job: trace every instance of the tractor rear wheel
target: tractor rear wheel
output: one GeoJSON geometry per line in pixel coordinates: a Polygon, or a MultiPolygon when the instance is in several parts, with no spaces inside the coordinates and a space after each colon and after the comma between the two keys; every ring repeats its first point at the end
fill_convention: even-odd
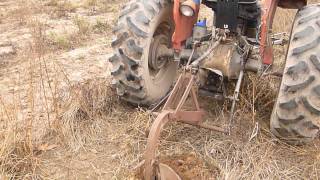
{"type": "Polygon", "coordinates": [[[178,64],[171,59],[157,56],[158,51],[158,47],[164,45],[171,48],[171,39],[174,29],[174,24],[172,14],[173,6],[170,0],[132,0],[121,10],[118,22],[114,30],[115,40],[111,43],[115,53],[109,60],[113,65],[113,69],[111,73],[113,77],[112,85],[116,88],[117,94],[125,101],[138,105],[149,105],[156,102],[167,94],[175,80],[178,64]]]}
{"type": "Polygon", "coordinates": [[[291,40],[286,59],[286,65],[278,97],[272,115],[270,124],[272,133],[279,138],[291,144],[299,145],[307,143],[319,136],[320,118],[320,4],[305,7],[297,13],[291,35],[291,40]]]}

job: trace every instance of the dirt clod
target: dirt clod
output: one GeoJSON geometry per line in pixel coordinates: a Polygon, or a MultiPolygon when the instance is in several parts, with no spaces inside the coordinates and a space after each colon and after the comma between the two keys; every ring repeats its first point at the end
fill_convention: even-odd
{"type": "Polygon", "coordinates": [[[205,179],[214,179],[219,175],[219,171],[220,171],[218,167],[207,167],[202,159],[193,154],[183,154],[181,155],[167,156],[160,158],[161,163],[167,164],[169,166],[184,180],[205,179]]]}
{"type": "MultiPolygon", "coordinates": [[[[190,154],[185,154],[169,156],[164,156],[160,157],[160,163],[165,164],[172,168],[183,180],[205,179],[215,179],[219,175],[220,171],[218,167],[212,166],[208,167],[203,160],[192,153],[188,153],[190,154]]],[[[135,180],[142,179],[143,179],[143,165],[142,165],[134,172],[134,176],[131,178],[135,180]]]]}

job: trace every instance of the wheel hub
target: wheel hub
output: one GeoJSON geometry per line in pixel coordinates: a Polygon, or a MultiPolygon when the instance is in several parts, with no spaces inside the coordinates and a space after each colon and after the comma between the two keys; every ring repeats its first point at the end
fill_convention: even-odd
{"type": "Polygon", "coordinates": [[[157,71],[158,71],[164,67],[167,63],[168,62],[168,58],[159,55],[162,53],[159,53],[162,46],[168,46],[169,42],[169,38],[166,36],[162,34],[161,34],[154,37],[152,42],[150,46],[149,61],[149,66],[152,70],[157,71]]]}

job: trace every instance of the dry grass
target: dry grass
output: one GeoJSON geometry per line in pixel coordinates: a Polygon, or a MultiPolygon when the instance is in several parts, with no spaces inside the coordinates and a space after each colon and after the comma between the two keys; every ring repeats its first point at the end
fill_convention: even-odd
{"type": "Polygon", "coordinates": [[[72,36],[66,33],[60,33],[62,34],[54,33],[53,32],[48,35],[48,45],[52,46],[54,49],[67,50],[72,48],[73,47],[72,36]]]}
{"type": "Polygon", "coordinates": [[[109,23],[102,20],[97,19],[97,21],[95,25],[93,26],[93,30],[98,33],[108,33],[112,28],[112,27],[109,23]]]}
{"type": "MultiPolygon", "coordinates": [[[[34,62],[30,56],[28,60],[30,65],[29,67],[30,69],[29,73],[30,77],[28,84],[27,90],[29,94],[26,100],[26,105],[24,113],[22,112],[21,105],[22,102],[5,103],[1,96],[1,115],[2,123],[1,123],[4,127],[1,138],[1,155],[0,166],[1,172],[9,174],[11,178],[36,178],[35,171],[38,164],[38,161],[35,155],[38,145],[40,145],[41,141],[39,141],[38,136],[34,131],[34,124],[36,120],[35,104],[34,99],[34,83],[33,79],[34,67],[33,69],[34,62]]],[[[15,98],[18,100],[20,94],[17,94],[15,98]]]]}
{"type": "MultiPolygon", "coordinates": [[[[73,23],[76,29],[76,31],[71,31],[55,32],[49,31],[49,33],[46,33],[44,39],[45,37],[45,42],[47,46],[51,48],[51,50],[69,50],[73,48],[81,46],[86,40],[90,37],[92,28],[91,24],[84,18],[77,16],[75,16],[72,20],[73,23]]],[[[95,25],[94,28],[96,28],[95,25]]]]}
{"type": "Polygon", "coordinates": [[[106,12],[115,12],[119,9],[115,8],[114,4],[116,4],[116,1],[114,0],[84,0],[82,7],[89,9],[90,9],[90,13],[92,14],[106,12]]]}
{"type": "Polygon", "coordinates": [[[13,89],[12,98],[13,96],[13,102],[8,102],[7,96],[0,96],[1,101],[1,105],[0,109],[3,129],[1,140],[0,153],[1,151],[0,168],[0,172],[9,178],[26,179],[37,179],[41,176],[36,172],[39,165],[39,158],[36,156],[47,148],[41,136],[51,129],[50,118],[45,118],[39,111],[38,107],[39,103],[47,108],[48,108],[47,96],[51,92],[43,87],[45,83],[50,82],[41,67],[45,67],[40,63],[45,63],[42,57],[46,51],[44,41],[45,26],[37,21],[28,19],[27,24],[30,28],[32,39],[28,48],[29,49],[19,56],[24,59],[27,69],[24,75],[27,81],[23,82],[21,81],[17,82],[17,87],[13,89]],[[43,99],[37,99],[38,94],[43,95],[43,99]],[[26,92],[21,91],[23,83],[26,92]],[[40,86],[38,86],[38,80],[41,80],[40,86]],[[43,125],[38,126],[39,123],[43,125]]]}
{"type": "MultiPolygon", "coordinates": [[[[45,178],[50,170],[43,170],[43,158],[41,158],[46,152],[58,149],[62,149],[67,151],[78,152],[84,149],[86,145],[94,140],[97,135],[103,133],[101,129],[103,117],[107,117],[117,99],[106,84],[109,84],[107,80],[101,79],[97,79],[83,83],[73,83],[68,79],[68,75],[63,67],[54,60],[48,58],[47,54],[55,50],[67,50],[80,44],[88,34],[90,28],[88,22],[82,18],[76,16],[73,22],[78,30],[76,34],[48,34],[48,24],[39,18],[30,16],[36,13],[32,10],[26,15],[20,15],[18,16],[24,24],[21,24],[29,29],[32,37],[29,47],[19,54],[19,58],[27,64],[25,78],[28,82],[18,82],[14,88],[19,89],[12,94],[14,102],[5,101],[1,99],[0,115],[0,156],[0,178],[4,177],[22,179],[34,179],[45,178]]],[[[74,11],[68,7],[65,2],[52,1],[46,5],[53,6],[58,6],[58,10],[67,13],[74,11]]]]}
{"type": "MultiPolygon", "coordinates": [[[[45,152],[61,146],[72,151],[77,151],[84,146],[90,136],[99,132],[99,128],[95,122],[95,118],[100,118],[103,116],[107,116],[113,104],[114,99],[107,81],[98,79],[82,84],[73,85],[69,80],[63,68],[53,62],[49,62],[45,54],[51,51],[50,45],[48,48],[47,25],[36,19],[29,18],[27,22],[31,32],[32,40],[29,47],[20,58],[23,58],[27,65],[26,76],[27,82],[17,82],[18,92],[13,92],[13,97],[15,101],[11,103],[4,101],[0,95],[1,102],[0,111],[0,123],[1,127],[0,132],[0,175],[8,178],[29,179],[36,179],[43,178],[46,173],[39,169],[41,161],[38,157],[45,152]],[[26,92],[21,93],[20,88],[26,83],[26,92]],[[52,74],[52,70],[57,71],[52,74]],[[62,79],[62,83],[58,81],[62,79]]],[[[57,44],[61,47],[64,44],[57,44]]]]}
{"type": "Polygon", "coordinates": [[[98,0],[86,0],[85,2],[85,6],[97,6],[98,4],[98,0]]]}
{"type": "Polygon", "coordinates": [[[84,18],[77,15],[76,15],[73,20],[73,21],[76,26],[78,30],[78,34],[83,37],[87,35],[91,30],[91,26],[89,21],[88,23],[88,20],[84,18]]]}
{"type": "Polygon", "coordinates": [[[18,6],[9,13],[10,15],[10,17],[14,17],[18,21],[20,25],[26,25],[29,18],[34,11],[34,8],[30,9],[30,7],[34,7],[32,0],[31,2],[27,2],[27,4],[25,7],[25,2],[20,0],[18,2],[18,6]]]}
{"type": "MultiPolygon", "coordinates": [[[[75,42],[88,40],[84,38],[78,38],[56,34],[48,35],[46,23],[42,23],[38,20],[29,17],[36,12],[32,11],[26,15],[18,15],[19,22],[26,23],[33,37],[30,46],[17,56],[27,64],[24,76],[27,81],[22,80],[17,83],[12,96],[13,101],[8,101],[4,95],[0,95],[0,178],[5,177],[21,179],[37,179],[41,178],[58,179],[88,178],[95,179],[126,179],[133,173],[132,169],[141,161],[146,143],[146,132],[155,118],[142,109],[136,109],[119,101],[108,85],[109,80],[97,78],[79,83],[71,82],[65,68],[47,55],[58,50],[65,51],[74,47],[75,42]],[[19,89],[23,84],[26,89],[19,89]]],[[[191,153],[203,162],[202,174],[217,175],[217,179],[319,179],[320,163],[319,142],[303,147],[293,147],[282,143],[272,137],[269,131],[268,123],[280,79],[269,77],[258,77],[252,74],[248,74],[243,85],[235,121],[235,127],[232,136],[227,136],[206,130],[179,124],[169,125],[164,131],[161,143],[160,151],[164,158],[179,154],[191,153]],[[256,126],[258,134],[254,134],[256,126]]],[[[208,123],[225,124],[226,109],[230,104],[219,105],[208,100],[202,100],[201,105],[209,111],[208,123]]],[[[73,22],[76,26],[78,31],[77,35],[86,37],[91,29],[102,31],[110,30],[108,23],[99,21],[93,28],[82,16],[75,16],[73,22]]],[[[75,12],[77,6],[68,1],[49,0],[46,5],[53,8],[55,18],[63,18],[68,17],[70,12],[75,12]]],[[[289,30],[294,12],[281,10],[277,16],[289,18],[277,18],[274,30],[278,32],[289,30]]],[[[276,49],[277,64],[282,65],[286,48],[281,47],[276,49]]],[[[100,1],[90,1],[84,1],[86,6],[103,8],[100,1]]],[[[113,6],[108,9],[115,10],[113,6]]],[[[108,1],[108,7],[112,1],[108,1]]]]}
{"type": "Polygon", "coordinates": [[[79,6],[71,1],[67,0],[51,0],[45,3],[46,6],[51,7],[51,10],[48,12],[52,18],[63,18],[68,17],[69,13],[74,13],[79,6]]]}
{"type": "Polygon", "coordinates": [[[6,175],[10,175],[10,177],[20,178],[24,177],[33,176],[35,169],[37,165],[37,159],[33,156],[34,152],[34,143],[32,140],[32,134],[30,131],[32,121],[33,120],[29,118],[25,120],[29,122],[23,126],[18,126],[18,120],[14,117],[16,109],[11,108],[7,105],[1,104],[1,113],[2,115],[1,119],[6,122],[4,128],[1,132],[0,157],[1,157],[0,162],[0,169],[1,174],[6,175]]]}
{"type": "Polygon", "coordinates": [[[69,147],[72,151],[78,151],[87,142],[86,138],[90,137],[90,134],[95,134],[99,131],[99,127],[96,126],[95,121],[97,118],[101,119],[101,118],[109,116],[114,106],[116,101],[116,97],[113,93],[113,91],[108,87],[104,85],[109,83],[105,80],[97,80],[80,84],[71,87],[65,91],[70,93],[67,101],[63,100],[66,104],[60,118],[57,121],[58,126],[57,130],[63,143],[69,147]]]}

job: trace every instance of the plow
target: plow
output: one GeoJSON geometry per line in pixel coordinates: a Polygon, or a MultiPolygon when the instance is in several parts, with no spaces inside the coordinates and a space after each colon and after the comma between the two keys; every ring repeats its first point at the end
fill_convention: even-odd
{"type": "Polygon", "coordinates": [[[252,72],[262,75],[272,75],[283,78],[270,120],[270,128],[273,135],[281,140],[293,145],[303,145],[319,137],[320,111],[320,4],[307,5],[305,0],[211,0],[132,0],[121,10],[118,22],[114,29],[115,38],[112,44],[115,53],[109,60],[114,67],[111,73],[113,77],[112,84],[120,98],[132,104],[148,106],[153,106],[152,112],[160,108],[160,112],[154,112],[157,117],[154,121],[149,132],[142,165],[144,170],[144,179],[180,180],[179,175],[172,168],[158,161],[157,153],[162,130],[168,123],[175,122],[183,123],[229,135],[232,133],[233,121],[245,72],[252,72]],[[200,108],[198,96],[209,97],[219,101],[231,100],[228,123],[223,127],[204,124],[205,109],[200,108]],[[283,33],[272,34],[272,25],[277,7],[289,9],[298,9],[291,34],[283,33]],[[284,70],[280,72],[271,71],[274,60],[273,46],[289,44],[284,70]],[[203,5],[212,9],[212,18],[208,17],[201,18],[199,14],[203,5]],[[226,83],[234,83],[233,95],[228,94],[226,83]]]}

